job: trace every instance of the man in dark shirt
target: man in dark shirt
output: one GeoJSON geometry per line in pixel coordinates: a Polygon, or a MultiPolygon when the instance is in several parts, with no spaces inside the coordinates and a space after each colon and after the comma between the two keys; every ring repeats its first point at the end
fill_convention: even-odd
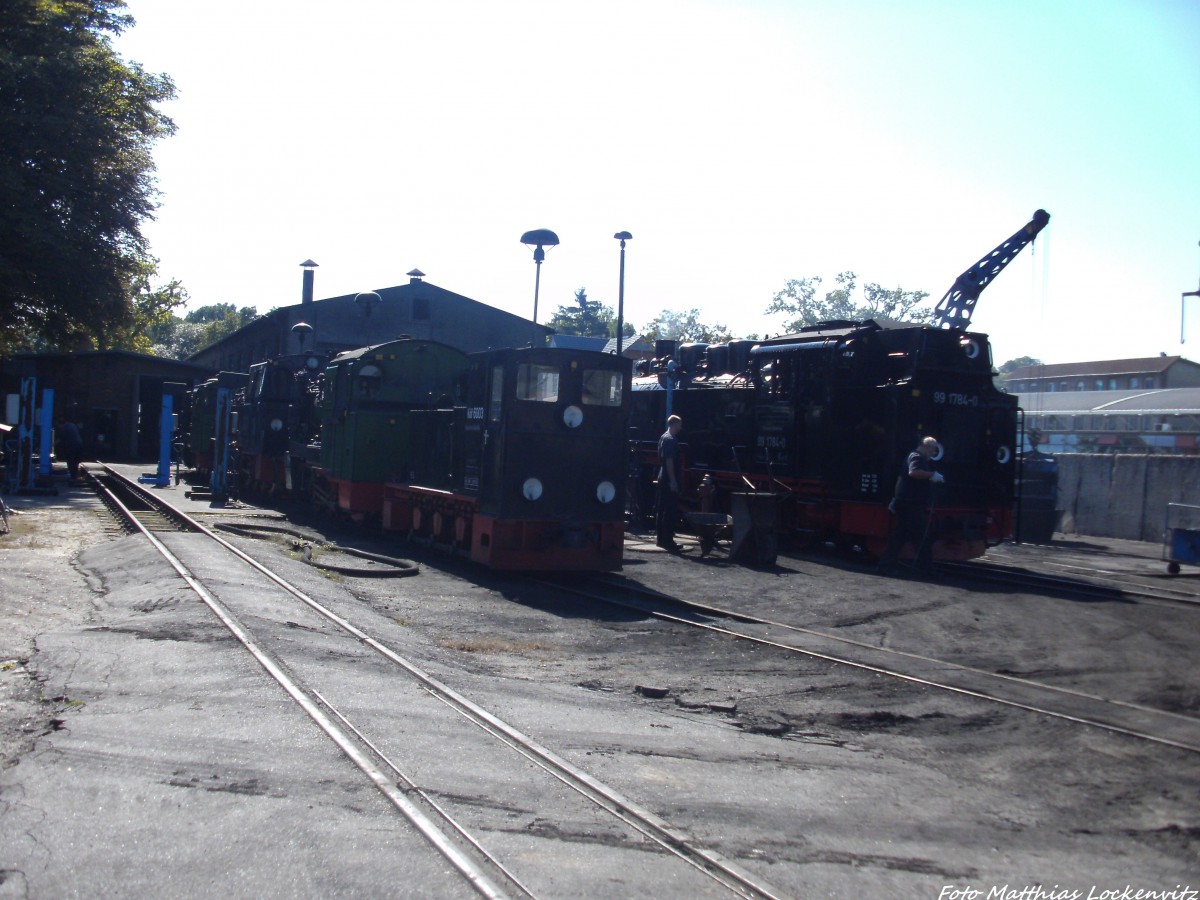
{"type": "Polygon", "coordinates": [[[675,529],[679,513],[678,499],[680,471],[679,447],[677,436],[682,427],[682,418],[677,415],[672,415],[668,418],[667,431],[659,438],[658,449],[661,466],[658,478],[656,527],[656,541],[657,545],[671,552],[678,552],[682,549],[674,540],[675,529]]]}
{"type": "Polygon", "coordinates": [[[66,461],[70,480],[76,482],[79,478],[79,466],[83,456],[83,444],[81,432],[78,424],[70,420],[66,420],[58,428],[58,452],[66,461]]]}
{"type": "Polygon", "coordinates": [[[939,444],[934,437],[925,437],[916,450],[908,455],[905,472],[898,480],[895,496],[889,508],[896,515],[896,526],[879,561],[879,568],[882,572],[892,565],[905,544],[911,542],[916,550],[916,568],[927,573],[932,570],[932,547],[934,536],[930,531],[927,513],[931,505],[933,485],[945,482],[943,476],[934,469],[933,456],[939,451],[939,444]]]}

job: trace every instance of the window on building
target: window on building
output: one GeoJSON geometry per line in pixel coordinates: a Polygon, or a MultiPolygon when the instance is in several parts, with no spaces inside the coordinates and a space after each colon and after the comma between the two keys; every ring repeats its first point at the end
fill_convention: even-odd
{"type": "Polygon", "coordinates": [[[1076,391],[1082,391],[1086,390],[1086,386],[1084,381],[1081,380],[1077,382],[1076,391]]]}
{"type": "Polygon", "coordinates": [[[1099,391],[1104,389],[1104,383],[1103,379],[1095,379],[1095,390],[1099,391]]]}
{"type": "Polygon", "coordinates": [[[1145,385],[1144,385],[1146,389],[1153,389],[1155,386],[1155,379],[1152,375],[1145,378],[1145,385]]]}
{"type": "Polygon", "coordinates": [[[1130,389],[1139,389],[1139,378],[1135,376],[1130,378],[1130,389]]]}

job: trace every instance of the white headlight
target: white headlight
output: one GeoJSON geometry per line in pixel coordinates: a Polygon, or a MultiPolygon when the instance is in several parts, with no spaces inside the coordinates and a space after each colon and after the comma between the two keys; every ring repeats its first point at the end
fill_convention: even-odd
{"type": "Polygon", "coordinates": [[[523,494],[526,499],[532,501],[536,501],[542,496],[543,486],[539,479],[531,477],[526,480],[523,485],[523,494]]]}
{"type": "Polygon", "coordinates": [[[616,492],[615,486],[611,482],[606,480],[599,483],[596,492],[597,499],[602,503],[606,504],[611,502],[615,498],[616,492]]]}
{"type": "Polygon", "coordinates": [[[583,412],[578,406],[572,405],[565,408],[563,412],[563,420],[565,425],[569,428],[576,428],[583,422],[583,412]]]}
{"type": "Polygon", "coordinates": [[[275,418],[270,421],[270,427],[272,431],[278,431],[282,430],[284,422],[279,418],[275,418]]]}

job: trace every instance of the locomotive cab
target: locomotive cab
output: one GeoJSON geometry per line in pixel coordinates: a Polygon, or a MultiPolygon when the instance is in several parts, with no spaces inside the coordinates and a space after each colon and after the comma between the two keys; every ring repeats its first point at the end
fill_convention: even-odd
{"type": "Polygon", "coordinates": [[[590,557],[598,569],[620,569],[624,529],[626,437],[631,361],[608,354],[585,354],[549,348],[528,348],[479,354],[472,356],[465,421],[463,491],[478,496],[471,550],[472,558],[494,567],[539,569],[578,568],[590,557]]]}

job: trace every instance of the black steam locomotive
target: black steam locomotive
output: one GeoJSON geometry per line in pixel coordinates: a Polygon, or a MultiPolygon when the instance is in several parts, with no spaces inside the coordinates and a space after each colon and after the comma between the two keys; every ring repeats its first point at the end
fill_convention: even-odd
{"type": "Polygon", "coordinates": [[[728,512],[738,496],[774,496],[776,529],[760,538],[759,560],[773,560],[776,532],[880,554],[892,528],[888,508],[908,455],[926,434],[938,438],[937,468],[945,477],[928,512],[936,559],[969,559],[1011,536],[1018,446],[1018,401],[994,387],[990,347],[986,335],[965,330],[979,293],[1045,225],[1050,217],[1040,209],[1028,224],[962,275],[937,307],[935,326],[881,320],[824,322],[794,334],[754,344],[742,340],[716,346],[686,344],[657,360],[650,373],[635,379],[632,428],[642,467],[634,489],[647,506],[652,492],[654,443],[670,413],[683,417],[684,497],[717,512],[728,512]]]}

